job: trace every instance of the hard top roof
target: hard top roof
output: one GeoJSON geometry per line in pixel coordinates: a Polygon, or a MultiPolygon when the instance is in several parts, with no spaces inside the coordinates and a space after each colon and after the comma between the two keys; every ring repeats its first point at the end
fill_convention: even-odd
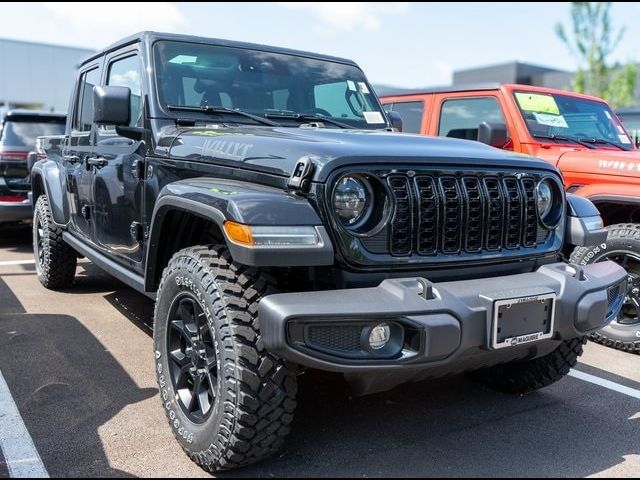
{"type": "Polygon", "coordinates": [[[215,45],[265,51],[274,53],[287,54],[312,58],[357,66],[354,61],[344,58],[303,51],[250,43],[204,37],[188,35],[157,32],[151,31],[142,31],[122,39],[99,51],[83,60],[82,65],[83,65],[105,54],[130,44],[138,42],[152,43],[158,40],[166,40],[215,45]]]}
{"type": "Polygon", "coordinates": [[[386,90],[382,97],[395,97],[417,95],[424,95],[438,93],[452,93],[482,91],[489,91],[502,89],[506,89],[512,91],[521,91],[537,93],[563,95],[585,99],[599,102],[606,103],[603,99],[589,95],[583,94],[561,89],[535,86],[522,84],[502,83],[485,83],[481,84],[466,84],[445,86],[429,88],[405,90],[399,89],[396,91],[386,90]]]}

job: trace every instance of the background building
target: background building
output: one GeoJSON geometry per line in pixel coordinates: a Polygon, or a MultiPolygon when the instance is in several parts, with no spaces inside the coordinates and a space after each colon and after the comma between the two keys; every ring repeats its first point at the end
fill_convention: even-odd
{"type": "MultiPolygon", "coordinates": [[[[553,88],[571,91],[575,74],[574,72],[567,71],[521,62],[514,61],[506,63],[454,71],[452,80],[454,86],[501,83],[519,84],[553,88]]],[[[401,92],[405,89],[382,85],[376,85],[376,91],[380,96],[388,92],[401,92]]],[[[640,106],[640,69],[639,67],[634,97],[636,105],[640,106]]],[[[406,89],[412,91],[421,90],[417,89],[406,89]]]]}
{"type": "Polygon", "coordinates": [[[74,73],[81,60],[94,51],[88,49],[0,39],[0,109],[13,108],[25,108],[64,111],[68,108],[68,101],[74,73]]]}
{"type": "Polygon", "coordinates": [[[571,72],[520,62],[510,62],[502,64],[456,71],[453,74],[453,85],[459,85],[485,83],[513,83],[563,89],[570,89],[573,81],[574,74],[571,72]]]}

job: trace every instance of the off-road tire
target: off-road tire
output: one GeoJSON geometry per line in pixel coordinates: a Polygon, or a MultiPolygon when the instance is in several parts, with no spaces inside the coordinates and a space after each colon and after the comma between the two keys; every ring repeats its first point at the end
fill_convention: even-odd
{"type": "Polygon", "coordinates": [[[575,366],[579,357],[583,352],[583,346],[586,342],[586,336],[575,339],[564,341],[558,348],[548,355],[532,360],[507,363],[477,371],[470,374],[473,379],[494,390],[512,394],[526,394],[548,386],[558,381],[568,374],[571,368],[575,366]]]}
{"type": "MultiPolygon", "coordinates": [[[[603,255],[614,254],[618,252],[632,252],[640,258],[640,224],[616,224],[606,227],[609,232],[607,241],[603,244],[587,247],[577,247],[569,259],[574,263],[581,265],[587,265],[601,260],[603,255]]],[[[607,326],[591,334],[589,339],[603,345],[632,353],[640,354],[640,323],[622,323],[615,319],[607,326]]]]}
{"type": "Polygon", "coordinates": [[[33,244],[37,276],[41,284],[48,289],[61,289],[69,287],[73,282],[77,264],[77,254],[70,246],[63,241],[63,230],[54,223],[47,196],[43,195],[37,199],[34,209],[33,226],[33,244]]]}
{"type": "Polygon", "coordinates": [[[264,349],[257,315],[259,300],[268,293],[275,293],[266,276],[256,269],[234,263],[225,246],[196,246],[179,251],[172,257],[163,273],[157,296],[154,317],[154,343],[157,379],[162,403],[174,435],[188,456],[205,470],[212,472],[242,467],[263,459],[277,452],[289,431],[296,405],[297,379],[293,368],[264,349]],[[217,402],[207,420],[200,424],[192,422],[178,402],[169,371],[167,329],[171,305],[182,295],[192,295],[202,308],[214,338],[218,369],[217,402]]]}

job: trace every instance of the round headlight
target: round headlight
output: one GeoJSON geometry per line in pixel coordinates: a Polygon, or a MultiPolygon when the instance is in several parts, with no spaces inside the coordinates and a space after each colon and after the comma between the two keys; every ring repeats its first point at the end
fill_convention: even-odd
{"type": "Polygon", "coordinates": [[[544,179],[537,184],[536,191],[537,210],[540,218],[544,220],[551,210],[553,206],[554,202],[553,193],[553,189],[551,185],[550,180],[544,179]]]}
{"type": "Polygon", "coordinates": [[[341,222],[346,226],[351,226],[355,224],[364,217],[371,195],[363,180],[354,177],[346,176],[339,181],[335,188],[333,196],[334,209],[341,222]]]}

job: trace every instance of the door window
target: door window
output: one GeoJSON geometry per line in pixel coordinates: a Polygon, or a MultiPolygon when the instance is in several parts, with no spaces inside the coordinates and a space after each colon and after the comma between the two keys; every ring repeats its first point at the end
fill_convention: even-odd
{"type": "Polygon", "coordinates": [[[75,130],[79,132],[90,132],[93,121],[93,87],[100,84],[100,78],[99,69],[96,68],[85,72],[81,75],[78,96],[78,102],[76,106],[75,116],[73,125],[75,130]]]}
{"type": "Polygon", "coordinates": [[[496,98],[492,97],[485,97],[481,98],[470,98],[446,100],[442,105],[439,126],[439,136],[471,140],[477,140],[479,124],[483,122],[506,123],[502,110],[496,98]]]}
{"type": "Polygon", "coordinates": [[[399,102],[387,104],[384,105],[387,110],[397,112],[402,117],[403,125],[403,132],[410,133],[414,133],[418,134],[422,132],[421,128],[424,111],[424,102],[420,101],[413,101],[411,102],[399,102]]]}
{"type": "Polygon", "coordinates": [[[141,83],[141,78],[139,60],[137,55],[133,55],[125,58],[119,59],[110,64],[107,85],[127,87],[131,90],[130,103],[130,121],[129,126],[142,126],[141,83]]]}

